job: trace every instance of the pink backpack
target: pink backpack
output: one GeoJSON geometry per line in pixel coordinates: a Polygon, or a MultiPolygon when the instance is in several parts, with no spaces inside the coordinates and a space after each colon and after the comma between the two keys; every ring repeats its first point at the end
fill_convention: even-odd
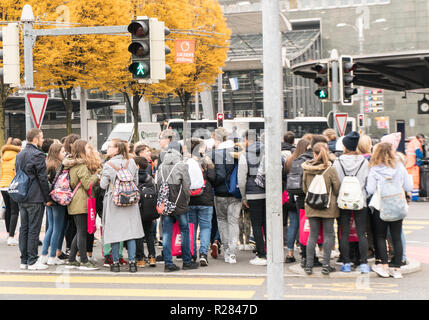
{"type": "Polygon", "coordinates": [[[58,177],[50,194],[52,200],[62,206],[66,206],[70,204],[74,196],[78,189],[82,185],[80,181],[73,191],[71,188],[70,183],[70,177],[69,170],[63,170],[58,177]]]}

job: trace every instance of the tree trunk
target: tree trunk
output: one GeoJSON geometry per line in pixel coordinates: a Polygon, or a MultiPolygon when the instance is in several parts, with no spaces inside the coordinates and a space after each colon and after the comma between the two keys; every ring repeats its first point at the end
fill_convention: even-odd
{"type": "Polygon", "coordinates": [[[0,146],[2,146],[6,143],[5,124],[5,109],[6,101],[11,91],[9,87],[3,84],[3,82],[1,79],[0,84],[0,146]]]}
{"type": "Polygon", "coordinates": [[[139,102],[142,96],[137,95],[139,94],[134,94],[133,99],[133,106],[132,110],[134,127],[134,134],[133,136],[134,144],[138,142],[139,140],[138,122],[139,118],[139,102]]]}
{"type": "Polygon", "coordinates": [[[72,97],[72,87],[66,88],[66,92],[64,92],[64,88],[60,87],[59,89],[61,94],[62,100],[65,108],[66,114],[66,125],[67,135],[70,135],[72,132],[72,114],[73,110],[72,97]]]}
{"type": "Polygon", "coordinates": [[[191,97],[191,93],[187,92],[182,92],[181,90],[178,94],[178,95],[180,99],[182,109],[184,113],[183,132],[183,142],[184,150],[191,150],[190,141],[191,140],[187,138],[191,136],[191,131],[189,126],[188,125],[188,121],[190,117],[190,113],[189,102],[191,97]]]}

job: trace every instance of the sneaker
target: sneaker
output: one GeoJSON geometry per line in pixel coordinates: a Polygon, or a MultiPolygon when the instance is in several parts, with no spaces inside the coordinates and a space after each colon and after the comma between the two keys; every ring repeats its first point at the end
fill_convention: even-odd
{"type": "Polygon", "coordinates": [[[307,275],[311,275],[313,272],[312,271],[312,267],[305,267],[304,270],[307,275]]]}
{"type": "Polygon", "coordinates": [[[67,260],[69,257],[69,255],[63,252],[61,252],[61,254],[57,257],[62,260],[67,260]]]}
{"type": "Polygon", "coordinates": [[[243,250],[248,251],[254,250],[256,248],[252,245],[250,244],[246,244],[245,243],[244,248],[243,250]]]}
{"type": "Polygon", "coordinates": [[[331,253],[331,259],[334,259],[339,257],[340,255],[339,251],[336,250],[332,250],[331,253]]]}
{"type": "Polygon", "coordinates": [[[118,262],[115,263],[114,261],[110,266],[110,271],[113,272],[117,273],[120,272],[120,266],[118,262]]]}
{"type": "Polygon", "coordinates": [[[76,261],[69,261],[69,260],[66,262],[65,269],[69,269],[78,268],[80,267],[80,262],[76,261]]]}
{"type": "Polygon", "coordinates": [[[39,257],[38,262],[40,262],[42,264],[47,264],[48,260],[48,256],[43,255],[39,257]]]}
{"type": "Polygon", "coordinates": [[[47,263],[49,265],[61,265],[65,264],[65,261],[62,260],[57,257],[49,257],[47,263]]]}
{"type": "Polygon", "coordinates": [[[217,240],[212,244],[211,249],[211,256],[215,259],[217,259],[218,253],[218,242],[217,240]]]}
{"type": "Polygon", "coordinates": [[[366,274],[370,272],[370,268],[368,264],[361,264],[360,266],[360,270],[362,274],[366,274]]]}
{"type": "Polygon", "coordinates": [[[127,265],[127,261],[122,258],[119,259],[119,264],[122,265],[127,265]]]}
{"type": "Polygon", "coordinates": [[[155,258],[151,256],[149,259],[149,266],[152,267],[156,267],[156,258],[155,258]]]}
{"type": "Polygon", "coordinates": [[[84,270],[88,271],[97,270],[100,268],[92,262],[91,261],[87,261],[89,262],[83,263],[79,266],[79,270],[84,270]]]}
{"type": "Polygon", "coordinates": [[[179,271],[180,269],[179,267],[174,264],[169,264],[171,265],[165,265],[164,270],[164,272],[170,272],[179,271]]]}
{"type": "Polygon", "coordinates": [[[325,265],[323,266],[322,267],[322,274],[327,275],[328,275],[332,272],[335,272],[336,271],[335,267],[329,266],[330,265],[325,265]]]}
{"type": "Polygon", "coordinates": [[[193,255],[192,257],[192,261],[196,262],[197,258],[197,255],[193,255]]]}
{"type": "Polygon", "coordinates": [[[200,254],[200,265],[203,266],[208,266],[208,259],[206,254],[200,254]]]}
{"type": "Polygon", "coordinates": [[[81,262],[80,256],[76,256],[76,260],[77,262],[81,262]]]}
{"type": "Polygon", "coordinates": [[[130,261],[129,266],[129,272],[132,273],[136,273],[137,271],[137,265],[135,261],[130,261]]]}
{"type": "Polygon", "coordinates": [[[342,265],[340,269],[343,272],[351,272],[351,265],[350,263],[346,263],[342,265]]]}
{"type": "Polygon", "coordinates": [[[88,259],[89,261],[94,263],[94,265],[97,261],[97,258],[96,260],[95,256],[88,256],[88,259]]]}
{"type": "Polygon", "coordinates": [[[177,261],[182,260],[182,255],[178,255],[177,257],[176,255],[176,260],[179,260],[177,261]]]}
{"type": "Polygon", "coordinates": [[[164,247],[163,246],[163,245],[162,241],[158,241],[157,243],[157,247],[160,248],[164,247]]]}
{"type": "Polygon", "coordinates": [[[19,240],[12,237],[8,237],[7,244],[9,246],[17,246],[19,244],[19,240]]]}
{"type": "Polygon", "coordinates": [[[138,261],[136,265],[141,268],[145,268],[147,265],[145,260],[144,258],[142,259],[139,261],[138,261]]]}
{"type": "Polygon", "coordinates": [[[296,259],[292,256],[287,256],[285,260],[285,263],[292,263],[296,262],[296,259]]]}
{"type": "Polygon", "coordinates": [[[113,263],[113,261],[111,255],[107,255],[106,257],[105,255],[105,258],[103,266],[106,267],[110,267],[113,263]]]}
{"type": "Polygon", "coordinates": [[[381,277],[385,278],[389,278],[390,276],[387,268],[384,268],[382,264],[380,264],[374,265],[376,264],[372,265],[372,270],[376,273],[381,277]]]}
{"type": "Polygon", "coordinates": [[[229,263],[230,264],[236,264],[236,262],[237,264],[236,257],[233,253],[232,255],[228,255],[226,259],[225,257],[225,262],[229,263]]]}
{"type": "Polygon", "coordinates": [[[399,279],[403,278],[400,268],[389,268],[388,270],[390,276],[391,276],[395,279],[399,279]]]}
{"type": "Polygon", "coordinates": [[[157,258],[156,259],[157,263],[164,263],[164,259],[163,255],[159,255],[155,257],[157,258]]]}
{"type": "Polygon", "coordinates": [[[261,258],[257,256],[256,257],[248,262],[253,265],[265,266],[267,265],[267,261],[266,258],[261,258]]]}
{"type": "Polygon", "coordinates": [[[28,265],[28,270],[44,270],[49,268],[49,266],[45,264],[43,264],[38,261],[32,265],[28,265]]]}
{"type": "Polygon", "coordinates": [[[26,264],[20,264],[20,269],[22,270],[26,270],[28,267],[28,265],[26,264]]]}
{"type": "Polygon", "coordinates": [[[198,269],[199,265],[199,263],[192,261],[188,264],[184,264],[183,263],[182,270],[187,270],[198,269]]]}

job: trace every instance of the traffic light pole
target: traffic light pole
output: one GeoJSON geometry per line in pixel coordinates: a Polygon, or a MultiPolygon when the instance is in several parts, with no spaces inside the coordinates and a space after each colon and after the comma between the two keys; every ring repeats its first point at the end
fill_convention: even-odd
{"type": "Polygon", "coordinates": [[[333,110],[332,108],[334,120],[333,123],[333,128],[336,132],[339,136],[339,132],[335,118],[335,114],[338,112],[339,98],[339,64],[338,60],[339,58],[338,53],[336,49],[331,50],[331,57],[330,57],[332,61],[331,64],[332,79],[331,86],[332,104],[333,110]]]}

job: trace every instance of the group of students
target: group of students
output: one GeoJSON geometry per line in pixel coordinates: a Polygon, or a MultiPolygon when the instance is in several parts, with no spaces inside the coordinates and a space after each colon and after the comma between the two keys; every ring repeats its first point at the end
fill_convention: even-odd
{"type": "MultiPolygon", "coordinates": [[[[0,186],[8,213],[6,223],[9,234],[8,244],[12,245],[19,211],[21,219],[19,246],[21,253],[21,269],[40,270],[52,265],[66,264],[66,268],[78,268],[82,270],[97,270],[98,266],[92,254],[95,234],[88,232],[88,199],[95,198],[95,209],[102,222],[102,236],[105,264],[114,272],[120,272],[120,265],[126,263],[122,255],[122,248],[127,247],[129,272],[137,272],[137,267],[156,266],[157,260],[163,260],[165,273],[181,269],[173,262],[172,245],[175,224],[180,228],[182,269],[186,270],[208,265],[210,247],[212,257],[217,259],[222,244],[225,263],[236,264],[239,238],[242,246],[249,243],[249,233],[242,239],[243,212],[249,214],[256,255],[249,262],[254,265],[266,265],[266,223],[265,164],[263,136],[259,137],[252,131],[246,131],[242,137],[234,136],[224,128],[214,130],[209,149],[203,139],[193,138],[183,146],[177,141],[175,132],[169,128],[159,134],[160,150],[154,151],[143,143],[132,145],[118,139],[110,141],[106,155],[101,157],[88,142],[73,134],[58,141],[52,140],[45,153],[41,149],[45,140],[40,129],[31,129],[27,134],[27,146],[21,150],[21,141],[12,138],[2,149],[0,186]],[[27,174],[30,182],[26,199],[16,203],[10,193],[10,184],[20,169],[27,174]],[[62,180],[69,182],[69,202],[52,201],[62,180]],[[38,257],[39,236],[45,209],[47,214],[47,230],[43,240],[42,255],[38,257]],[[160,221],[160,237],[162,241],[162,256],[155,257],[156,221],[160,221]],[[70,252],[62,253],[64,237],[70,252]],[[148,256],[144,254],[144,242],[147,246],[148,256]],[[196,243],[199,229],[199,247],[196,243]]],[[[306,134],[295,146],[294,133],[286,132],[282,145],[282,167],[284,223],[287,227],[287,248],[286,263],[294,263],[295,242],[299,243],[301,254],[301,265],[307,274],[311,274],[314,267],[321,266],[323,275],[336,270],[330,264],[331,252],[335,245],[334,222],[337,218],[341,268],[343,272],[351,272],[350,226],[355,224],[358,241],[358,261],[361,273],[368,273],[368,238],[375,253],[376,262],[371,269],[383,277],[402,278],[400,268],[405,262],[402,218],[383,220],[387,209],[381,195],[392,180],[403,195],[413,189],[412,181],[404,166],[405,159],[396,150],[398,146],[397,134],[382,137],[382,142],[372,147],[371,138],[353,131],[337,142],[335,131],[328,129],[321,135],[306,134]],[[389,263],[386,242],[389,232],[394,250],[394,256],[389,263]],[[307,218],[310,229],[308,239],[303,240],[300,233],[307,218]],[[316,242],[323,247],[323,259],[321,264],[315,254],[316,242]],[[319,233],[324,233],[322,242],[319,233]]]]}

